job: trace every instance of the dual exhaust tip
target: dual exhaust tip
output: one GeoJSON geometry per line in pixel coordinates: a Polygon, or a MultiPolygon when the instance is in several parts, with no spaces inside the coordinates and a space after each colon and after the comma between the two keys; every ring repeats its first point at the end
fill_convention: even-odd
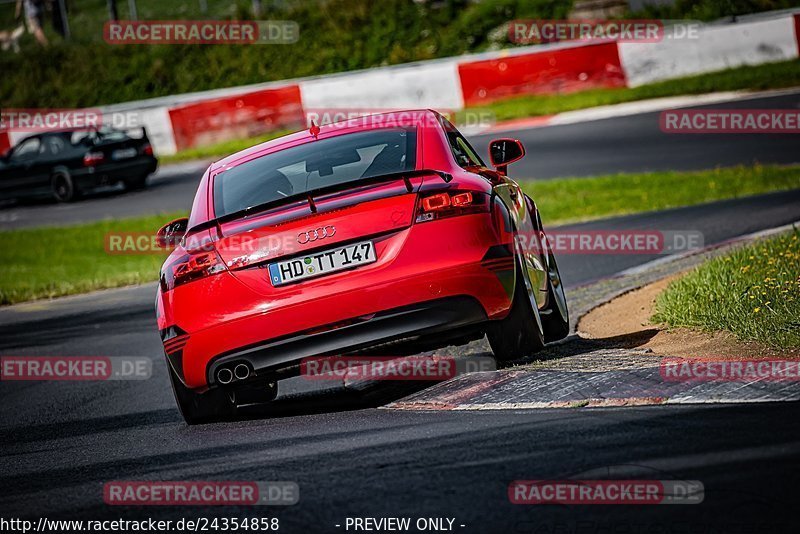
{"type": "Polygon", "coordinates": [[[227,385],[231,383],[235,380],[245,380],[251,375],[251,368],[245,363],[238,363],[218,369],[216,373],[217,382],[223,385],[227,385]]]}

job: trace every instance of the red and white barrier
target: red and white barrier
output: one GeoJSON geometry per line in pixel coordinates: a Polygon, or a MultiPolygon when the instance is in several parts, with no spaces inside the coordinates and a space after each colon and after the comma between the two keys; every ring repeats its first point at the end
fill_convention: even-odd
{"type": "Polygon", "coordinates": [[[800,14],[796,14],[793,16],[795,31],[795,37],[797,44],[797,53],[800,57],[800,14]]]}
{"type": "Polygon", "coordinates": [[[699,30],[697,38],[688,39],[665,40],[655,43],[633,42],[619,43],[619,54],[629,85],[633,87],[649,83],[742,66],[789,60],[798,57],[798,41],[795,28],[797,16],[735,24],[706,26],[699,30]]]}
{"type": "Polygon", "coordinates": [[[0,131],[0,154],[4,154],[12,145],[8,132],[0,131]]]}
{"type": "Polygon", "coordinates": [[[447,59],[353,72],[306,80],[299,83],[302,96],[303,107],[307,109],[373,109],[377,110],[433,108],[438,109],[457,110],[464,107],[461,94],[458,66],[455,59],[447,59]]]}
{"type": "MultiPolygon", "coordinates": [[[[451,111],[525,94],[557,94],[604,87],[633,87],[653,82],[740,66],[782,61],[800,57],[800,13],[731,24],[701,26],[695,38],[665,39],[659,42],[576,42],[541,45],[311,78],[168,97],[107,107],[102,110],[134,114],[147,129],[157,154],[172,154],[180,150],[258,134],[280,128],[303,127],[305,111],[314,110],[383,110],[409,108],[429,108],[451,111]]],[[[0,133],[0,150],[25,136],[17,132],[0,133]]]]}
{"type": "Polygon", "coordinates": [[[169,114],[175,146],[179,150],[197,146],[208,145],[231,139],[252,137],[270,131],[292,126],[297,127],[303,125],[303,108],[298,85],[293,84],[286,86],[260,90],[238,95],[200,101],[170,109],[169,114]]]}
{"type": "Polygon", "coordinates": [[[510,97],[526,94],[545,94],[573,92],[602,87],[624,87],[626,84],[615,41],[601,43],[546,47],[543,51],[535,50],[524,54],[504,55],[478,61],[467,61],[459,63],[459,73],[464,103],[468,106],[477,106],[510,97]]]}

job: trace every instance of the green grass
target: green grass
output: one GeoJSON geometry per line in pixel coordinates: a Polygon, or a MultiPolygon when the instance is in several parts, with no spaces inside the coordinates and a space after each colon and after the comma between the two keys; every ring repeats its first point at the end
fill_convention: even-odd
{"type": "MultiPolygon", "coordinates": [[[[52,44],[44,50],[27,34],[23,37],[21,54],[0,53],[0,102],[7,107],[23,108],[42,107],[61,108],[88,107],[190,92],[376,67],[478,52],[491,47],[508,47],[507,33],[492,31],[514,18],[566,18],[572,0],[507,0],[424,2],[409,0],[296,0],[264,1],[260,20],[292,20],[300,26],[299,42],[280,45],[109,45],[103,41],[103,26],[107,17],[106,0],[70,0],[70,21],[74,39],[66,43],[47,28],[52,44]]],[[[139,20],[220,19],[253,20],[251,0],[208,0],[209,13],[199,13],[199,0],[137,0],[139,20]]],[[[16,24],[13,20],[14,4],[0,4],[0,29],[12,29],[16,24]]],[[[127,1],[118,1],[120,18],[128,18],[127,1]]]]}
{"type": "Polygon", "coordinates": [[[16,230],[0,232],[0,243],[4,251],[0,258],[0,267],[4,273],[0,280],[0,304],[9,304],[22,301],[81,293],[97,289],[117,287],[157,280],[159,268],[164,258],[165,254],[131,255],[110,255],[105,252],[105,236],[110,232],[143,232],[154,233],[164,224],[181,214],[165,215],[107,221],[62,228],[55,231],[49,228],[16,230]]]}
{"type": "MultiPolygon", "coordinates": [[[[33,299],[53,297],[156,280],[163,255],[108,255],[105,250],[105,236],[110,232],[152,232],[181,213],[93,223],[60,228],[56,231],[47,228],[0,232],[0,268],[4,274],[0,281],[0,304],[9,304],[33,299]]],[[[523,183],[523,187],[536,201],[546,225],[696,204],[721,199],[744,196],[775,190],[800,188],[800,166],[786,167],[765,167],[757,166],[694,172],[669,172],[642,174],[624,174],[593,178],[562,179],[523,183]]]]}
{"type": "Polygon", "coordinates": [[[634,88],[602,89],[555,95],[528,95],[500,101],[486,106],[471,108],[456,115],[456,122],[463,118],[467,112],[486,112],[494,116],[495,120],[500,121],[528,117],[549,115],[586,108],[662,97],[711,93],[721,91],[774,89],[800,86],[800,60],[789,61],[737,68],[650,84],[634,88]]]}
{"type": "Polygon", "coordinates": [[[280,130],[252,138],[231,140],[212,145],[187,149],[172,155],[159,156],[160,163],[165,164],[193,160],[213,159],[220,158],[273,139],[292,132],[289,130],[280,130]]]}
{"type": "Polygon", "coordinates": [[[800,232],[796,229],[792,233],[760,242],[707,262],[685,276],[671,283],[657,299],[653,321],[676,327],[691,327],[711,331],[729,331],[742,341],[755,341],[774,348],[800,348],[800,232]]]}
{"type": "MultiPolygon", "coordinates": [[[[429,2],[410,0],[288,0],[263,2],[262,20],[293,20],[300,26],[299,42],[293,44],[241,46],[237,45],[109,45],[103,41],[103,27],[108,17],[106,0],[72,0],[68,1],[72,41],[66,42],[55,34],[48,19],[45,28],[51,43],[45,50],[28,34],[23,35],[21,54],[0,53],[0,103],[13,108],[61,108],[88,107],[198,91],[377,67],[514,47],[503,25],[514,19],[565,19],[572,9],[572,0],[453,0],[429,2]]],[[[251,0],[207,0],[208,12],[201,13],[199,0],[136,0],[140,20],[169,20],[192,19],[242,20],[254,18],[251,0]]],[[[722,16],[747,13],[797,5],[795,0],[683,0],[675,5],[649,9],[644,15],[628,14],[634,18],[687,18],[708,20],[722,16]]],[[[0,30],[11,30],[20,24],[14,20],[14,1],[0,2],[0,30]]],[[[117,1],[121,19],[129,18],[127,1],[117,1]]],[[[603,94],[592,97],[598,104],[618,101],[603,94]]],[[[526,105],[540,115],[538,101],[526,105]]],[[[758,79],[750,89],[765,86],[758,79]]],[[[718,90],[724,87],[709,86],[708,90],[718,90]]]]}
{"type": "Polygon", "coordinates": [[[772,191],[800,188],[800,166],[741,166],[704,171],[682,172],[677,171],[612,175],[586,179],[560,179],[522,182],[523,189],[536,201],[545,224],[561,223],[677,207],[751,195],[772,191]]]}
{"type": "Polygon", "coordinates": [[[649,2],[641,6],[640,11],[627,14],[628,18],[641,19],[673,19],[684,18],[708,21],[724,17],[739,16],[752,13],[796,7],[796,0],[675,0],[670,2],[649,2]]]}

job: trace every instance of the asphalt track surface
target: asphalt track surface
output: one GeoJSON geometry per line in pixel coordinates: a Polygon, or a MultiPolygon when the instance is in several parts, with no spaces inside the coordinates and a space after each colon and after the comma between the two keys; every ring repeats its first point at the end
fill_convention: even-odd
{"type": "MultiPolygon", "coordinates": [[[[146,356],[154,358],[154,376],[147,381],[75,383],[1,382],[0,440],[3,458],[0,467],[0,517],[120,518],[279,517],[282,532],[341,532],[348,517],[454,517],[455,532],[784,532],[796,525],[794,505],[800,480],[800,431],[797,404],[667,406],[578,410],[521,410],[490,412],[404,412],[378,408],[420,386],[383,384],[362,392],[288,384],[273,407],[255,412],[242,421],[186,428],[174,407],[153,314],[154,284],[0,309],[0,355],[69,355],[146,356]],[[102,483],[115,480],[219,480],[294,481],[300,485],[300,503],[290,507],[238,508],[107,507],[102,500],[102,483]],[[520,506],[510,504],[506,491],[511,480],[565,478],[699,480],[705,485],[705,501],[695,505],[643,506],[520,506]]],[[[624,229],[700,230],[708,245],[800,219],[800,190],[575,225],[571,229],[624,229]]],[[[656,259],[655,255],[565,255],[558,257],[568,294],[580,285],[656,259]]],[[[620,170],[629,167],[627,151],[615,151],[620,170]]]]}
{"type": "MultiPolygon", "coordinates": [[[[548,179],[556,177],[584,177],[621,172],[642,172],[662,170],[692,170],[739,165],[800,163],[800,135],[742,134],[699,135],[695,134],[665,134],[659,128],[659,113],[655,112],[552,127],[526,129],[474,136],[471,140],[480,154],[487,154],[488,141],[496,137],[517,137],[526,145],[527,156],[510,168],[511,175],[519,179],[548,179]]],[[[75,203],[56,205],[51,203],[0,206],[0,229],[69,224],[103,219],[189,211],[199,179],[207,165],[202,163],[185,163],[166,167],[150,179],[150,187],[146,191],[122,194],[118,191],[108,191],[75,203]]],[[[800,92],[703,106],[697,108],[800,109],[800,92]]]]}
{"type": "MultiPolygon", "coordinates": [[[[526,146],[527,154],[523,160],[510,168],[516,175],[540,179],[569,176],[581,177],[621,172],[641,172],[679,170],[694,170],[760,163],[788,164],[800,162],[800,135],[762,134],[675,134],[662,132],[659,127],[659,111],[581,123],[515,131],[505,131],[499,134],[478,136],[472,140],[480,154],[487,154],[489,140],[495,137],[517,137],[526,146]]],[[[694,107],[692,109],[773,109],[796,110],[800,108],[800,92],[694,107]]]]}

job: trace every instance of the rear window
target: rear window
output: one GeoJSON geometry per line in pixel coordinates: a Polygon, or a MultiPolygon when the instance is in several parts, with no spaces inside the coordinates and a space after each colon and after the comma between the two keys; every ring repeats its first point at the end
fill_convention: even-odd
{"type": "Polygon", "coordinates": [[[311,142],[263,156],[217,175],[214,180],[214,206],[216,218],[253,206],[335,185],[387,174],[415,170],[416,130],[412,128],[387,128],[343,135],[311,142]]]}
{"type": "Polygon", "coordinates": [[[100,129],[86,130],[75,130],[70,133],[70,141],[72,145],[76,146],[80,144],[96,144],[102,142],[114,142],[126,140],[132,137],[125,132],[106,127],[101,127],[100,129]]]}

